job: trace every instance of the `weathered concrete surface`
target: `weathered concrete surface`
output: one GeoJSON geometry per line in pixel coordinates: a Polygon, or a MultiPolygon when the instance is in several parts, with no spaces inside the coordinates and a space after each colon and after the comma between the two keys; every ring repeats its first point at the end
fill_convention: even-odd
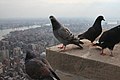
{"type": "Polygon", "coordinates": [[[113,52],[114,53],[114,57],[110,57],[109,54],[110,54],[109,50],[105,49],[107,50],[104,51],[107,55],[104,56],[100,55],[100,48],[91,46],[90,47],[91,43],[85,40],[82,40],[86,43],[83,45],[84,49],[82,50],[80,50],[79,47],[78,47],[74,45],[68,45],[66,49],[66,51],[63,51],[57,48],[58,45],[56,46],[51,47],[46,49],[47,54],[47,58],[54,69],[57,69],[64,72],[76,75],[78,76],[82,76],[90,79],[99,80],[120,80],[120,45],[116,45],[113,52]]]}
{"type": "Polygon", "coordinates": [[[79,76],[67,73],[62,72],[57,70],[56,72],[58,76],[59,76],[61,80],[94,80],[92,79],[88,79],[81,76],[79,76]]]}

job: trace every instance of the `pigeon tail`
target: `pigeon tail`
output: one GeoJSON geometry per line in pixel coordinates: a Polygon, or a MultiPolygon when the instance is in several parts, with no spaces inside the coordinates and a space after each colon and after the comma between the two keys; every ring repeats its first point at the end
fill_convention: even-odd
{"type": "Polygon", "coordinates": [[[58,80],[60,80],[60,79],[55,72],[51,69],[49,69],[54,77],[58,80]]]}
{"type": "Polygon", "coordinates": [[[75,38],[71,41],[74,43],[81,44],[85,44],[77,38],[75,38]]]}
{"type": "Polygon", "coordinates": [[[79,44],[76,45],[79,46],[80,49],[83,49],[83,47],[79,44]]]}
{"type": "Polygon", "coordinates": [[[53,77],[49,76],[45,76],[47,77],[40,78],[39,80],[54,80],[53,77]]]}
{"type": "Polygon", "coordinates": [[[82,49],[84,48],[79,44],[85,44],[83,42],[76,38],[75,37],[72,41],[72,44],[74,44],[78,46],[82,49]]]}
{"type": "Polygon", "coordinates": [[[85,44],[83,42],[79,40],[80,45],[81,44],[85,44]]]}
{"type": "Polygon", "coordinates": [[[78,35],[79,40],[84,39],[83,34],[79,34],[81,35],[78,35]]]}

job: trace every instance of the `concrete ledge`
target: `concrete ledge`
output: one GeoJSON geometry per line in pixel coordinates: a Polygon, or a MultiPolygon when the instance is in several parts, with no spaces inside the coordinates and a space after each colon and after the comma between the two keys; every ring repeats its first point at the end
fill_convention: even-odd
{"type": "MultiPolygon", "coordinates": [[[[99,55],[100,51],[99,49],[95,47],[96,48],[91,48],[87,45],[90,45],[88,41],[87,44],[83,45],[85,49],[81,50],[76,46],[72,45],[67,46],[67,50],[64,52],[63,52],[55,46],[51,47],[46,49],[47,54],[47,58],[50,63],[54,69],[57,69],[64,72],[72,74],[79,76],[82,76],[86,78],[97,80],[120,80],[120,61],[118,52],[119,53],[120,51],[119,50],[120,45],[117,45],[117,46],[113,52],[115,54],[115,58],[114,56],[113,58],[108,55],[104,56],[99,55]],[[118,47],[119,49],[117,49],[118,47]],[[117,50],[119,51],[116,51],[117,50]]],[[[105,52],[109,54],[108,50],[107,52],[106,50],[105,52]]]]}

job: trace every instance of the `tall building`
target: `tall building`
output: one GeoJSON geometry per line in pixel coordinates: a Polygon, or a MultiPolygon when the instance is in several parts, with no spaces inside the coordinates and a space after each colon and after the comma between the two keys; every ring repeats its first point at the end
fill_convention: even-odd
{"type": "Polygon", "coordinates": [[[3,45],[2,50],[0,50],[1,57],[1,61],[3,59],[9,59],[9,51],[10,50],[6,49],[3,45]]]}
{"type": "Polygon", "coordinates": [[[13,49],[13,56],[15,56],[19,57],[22,53],[22,51],[20,47],[17,47],[13,49]]]}

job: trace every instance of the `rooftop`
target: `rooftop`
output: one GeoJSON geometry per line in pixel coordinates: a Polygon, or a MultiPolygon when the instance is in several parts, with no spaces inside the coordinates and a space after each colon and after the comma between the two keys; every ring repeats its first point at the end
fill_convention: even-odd
{"type": "MultiPolygon", "coordinates": [[[[120,76],[119,78],[120,72],[120,53],[119,55],[120,49],[120,44],[117,44],[114,48],[113,53],[114,57],[108,56],[110,55],[110,51],[107,49],[103,50],[105,51],[103,52],[107,54],[105,56],[101,55],[100,56],[101,50],[101,48],[97,46],[92,46],[90,42],[88,40],[84,40],[82,41],[86,44],[83,45],[83,49],[81,49],[77,46],[72,44],[68,45],[67,46],[65,51],[58,48],[61,44],[47,48],[46,50],[47,56],[47,58],[53,68],[53,69],[62,71],[63,72],[74,75],[83,77],[86,79],[83,79],[84,80],[87,79],[94,80],[120,80],[120,76]]],[[[79,80],[80,79],[82,80],[80,77],[76,78],[79,80]]]]}
{"type": "Polygon", "coordinates": [[[68,45],[67,46],[65,51],[58,48],[58,46],[63,45],[61,44],[54,46],[53,46],[47,49],[54,51],[61,53],[62,53],[75,56],[89,59],[102,62],[118,66],[120,67],[120,44],[115,45],[114,50],[113,48],[113,53],[114,57],[109,56],[110,54],[110,53],[109,49],[104,49],[104,53],[106,53],[106,55],[102,56],[104,55],[100,55],[101,51],[101,48],[97,46],[92,46],[90,42],[87,40],[83,40],[84,43],[82,51],[81,48],[80,50],[78,46],[72,44],[68,45]]]}

